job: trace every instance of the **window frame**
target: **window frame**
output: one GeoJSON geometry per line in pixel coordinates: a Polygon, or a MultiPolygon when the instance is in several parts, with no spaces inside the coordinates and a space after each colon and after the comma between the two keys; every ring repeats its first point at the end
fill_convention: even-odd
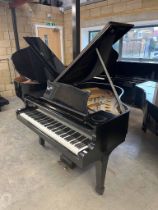
{"type": "MultiPolygon", "coordinates": [[[[125,37],[122,37],[119,41],[119,49],[118,54],[119,52],[119,56],[118,60],[121,61],[131,62],[146,63],[158,63],[158,59],[153,59],[137,58],[126,58],[122,57],[123,43],[123,38],[125,37]]],[[[132,29],[132,30],[135,29],[147,28],[158,27],[158,22],[157,24],[143,25],[134,26],[132,29]]]]}
{"type": "Polygon", "coordinates": [[[92,30],[88,31],[88,42],[90,43],[92,41],[91,38],[91,33],[95,33],[98,32],[99,34],[100,30],[98,29],[99,30],[95,29],[97,30],[92,30]]]}
{"type": "MultiPolygon", "coordinates": [[[[146,63],[153,63],[157,64],[158,63],[158,59],[153,59],[137,58],[125,58],[122,56],[123,48],[123,38],[125,37],[122,37],[118,42],[118,51],[117,51],[119,55],[118,60],[119,61],[129,62],[146,63]]],[[[158,20],[155,20],[151,21],[145,21],[131,22],[129,23],[136,25],[131,29],[138,29],[145,28],[158,27],[158,20]]],[[[102,26],[95,26],[84,28],[81,29],[81,34],[85,33],[84,36],[85,36],[87,32],[87,38],[86,43],[82,43],[82,50],[90,41],[90,33],[93,32],[98,32],[104,28],[104,25],[100,25],[102,26]]]]}

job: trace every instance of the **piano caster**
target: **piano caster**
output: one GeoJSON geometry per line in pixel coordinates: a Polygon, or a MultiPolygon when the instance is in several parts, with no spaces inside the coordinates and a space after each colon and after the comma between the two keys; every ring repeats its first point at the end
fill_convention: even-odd
{"type": "Polygon", "coordinates": [[[39,144],[44,147],[45,145],[45,140],[40,137],[39,140],[39,144]]]}
{"type": "Polygon", "coordinates": [[[100,195],[103,195],[104,191],[104,185],[106,173],[107,166],[108,160],[108,156],[104,156],[103,159],[96,162],[96,189],[95,187],[96,192],[100,195]]]}

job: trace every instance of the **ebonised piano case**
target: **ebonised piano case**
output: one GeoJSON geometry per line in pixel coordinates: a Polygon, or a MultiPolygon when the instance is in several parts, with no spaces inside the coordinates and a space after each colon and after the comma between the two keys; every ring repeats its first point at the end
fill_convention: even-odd
{"type": "Polygon", "coordinates": [[[114,149],[125,140],[128,128],[129,110],[127,106],[121,103],[121,97],[124,91],[120,88],[109,84],[92,82],[93,77],[99,76],[104,70],[103,66],[99,58],[99,54],[106,67],[110,59],[113,44],[118,40],[133,27],[133,25],[120,23],[110,22],[105,27],[98,35],[65,70],[60,72],[58,76],[51,78],[51,76],[47,82],[47,89],[42,97],[34,97],[29,94],[24,96],[25,107],[17,111],[17,118],[40,136],[39,140],[40,144],[44,146],[46,141],[57,147],[61,151],[63,159],[67,162],[71,162],[82,168],[92,163],[96,163],[96,192],[103,195],[105,177],[107,166],[109,156],[114,149]],[[90,94],[88,91],[82,90],[85,88],[97,88],[104,92],[111,91],[112,95],[116,92],[115,96],[111,99],[114,103],[118,114],[104,110],[96,110],[96,111],[88,109],[88,99],[90,94]]]}

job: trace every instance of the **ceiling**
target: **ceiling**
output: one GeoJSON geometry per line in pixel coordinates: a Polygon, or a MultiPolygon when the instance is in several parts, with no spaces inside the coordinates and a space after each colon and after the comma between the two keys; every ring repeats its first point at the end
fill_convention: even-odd
{"type": "Polygon", "coordinates": [[[11,1],[9,0],[0,0],[1,3],[9,3],[11,1]]]}

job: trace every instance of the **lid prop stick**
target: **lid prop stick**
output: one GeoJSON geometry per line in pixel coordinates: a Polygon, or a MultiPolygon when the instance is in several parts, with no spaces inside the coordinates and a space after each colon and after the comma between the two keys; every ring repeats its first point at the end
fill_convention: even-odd
{"type": "Polygon", "coordinates": [[[99,48],[96,48],[96,52],[100,61],[101,64],[104,70],[110,84],[115,96],[117,101],[119,105],[120,113],[126,112],[125,111],[124,107],[120,99],[113,83],[107,69],[100,53],[98,49],[99,48]]]}

